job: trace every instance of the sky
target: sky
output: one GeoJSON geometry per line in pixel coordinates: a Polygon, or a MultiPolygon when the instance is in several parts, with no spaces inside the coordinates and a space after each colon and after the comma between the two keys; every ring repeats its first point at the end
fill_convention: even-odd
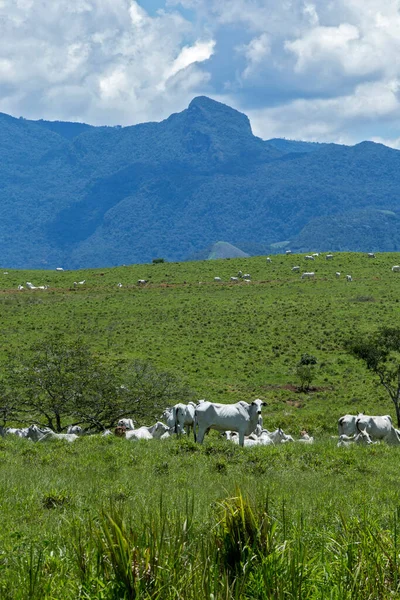
{"type": "Polygon", "coordinates": [[[99,125],[131,125],[148,121],[160,121],[186,108],[194,96],[206,95],[248,114],[254,134],[266,139],[277,137],[299,140],[353,144],[369,139],[400,149],[400,0],[50,0],[0,0],[0,112],[32,119],[76,121],[99,125]]]}

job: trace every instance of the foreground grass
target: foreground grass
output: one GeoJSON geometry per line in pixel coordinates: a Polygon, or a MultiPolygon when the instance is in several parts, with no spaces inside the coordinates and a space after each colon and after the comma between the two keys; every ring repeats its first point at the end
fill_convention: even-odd
{"type": "Polygon", "coordinates": [[[312,446],[292,445],[243,449],[212,436],[201,447],[188,440],[133,444],[119,438],[85,438],[73,444],[33,444],[20,439],[0,440],[1,479],[0,568],[0,598],[102,598],[106,599],[133,598],[235,598],[388,598],[399,592],[397,535],[400,492],[397,484],[399,449],[380,445],[369,448],[337,448],[335,440],[325,437],[312,446]]]}

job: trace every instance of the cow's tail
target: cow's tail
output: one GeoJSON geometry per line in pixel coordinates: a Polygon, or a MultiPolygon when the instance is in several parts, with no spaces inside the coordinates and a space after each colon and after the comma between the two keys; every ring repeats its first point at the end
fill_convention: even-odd
{"type": "Polygon", "coordinates": [[[194,414],[193,425],[193,429],[194,441],[197,442],[197,432],[196,434],[198,422],[197,411],[195,410],[194,414]]]}
{"type": "Polygon", "coordinates": [[[174,433],[177,434],[178,434],[178,417],[179,407],[175,407],[174,405],[173,409],[174,425],[174,433]]]}

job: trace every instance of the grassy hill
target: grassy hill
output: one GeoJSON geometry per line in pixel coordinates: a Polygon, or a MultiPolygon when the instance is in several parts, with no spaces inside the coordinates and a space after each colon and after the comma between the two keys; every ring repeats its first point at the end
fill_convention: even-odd
{"type": "Polygon", "coordinates": [[[299,264],[302,271],[310,268],[303,255],[274,256],[270,264],[262,257],[193,262],[134,265],[111,269],[57,272],[53,271],[9,271],[6,275],[0,274],[2,353],[24,353],[32,342],[52,332],[60,332],[72,338],[82,336],[106,361],[114,358],[148,358],[156,367],[173,371],[188,382],[199,398],[228,402],[259,397],[268,401],[267,422],[272,426],[303,427],[334,432],[338,415],[344,412],[390,410],[386,396],[380,388],[376,388],[372,376],[343,351],[343,339],[356,330],[364,331],[398,322],[400,278],[390,267],[400,262],[400,255],[387,253],[370,260],[365,254],[336,253],[332,262],[321,256],[311,265],[316,274],[315,281],[304,281],[290,267],[299,264]],[[304,352],[314,355],[318,360],[314,391],[308,394],[298,393],[294,366],[304,352]],[[17,290],[17,286],[26,282],[50,285],[48,290],[17,290]],[[239,271],[250,273],[252,281],[235,283],[228,280],[239,271]],[[74,288],[73,282],[84,278],[87,284],[74,288]],[[136,285],[139,278],[149,280],[145,286],[136,285]],[[345,274],[352,274],[353,282],[345,282],[345,274]],[[222,283],[214,282],[214,276],[222,277],[222,283]],[[342,273],[340,279],[335,277],[336,270],[342,273]]]}
{"type": "Polygon", "coordinates": [[[340,599],[377,598],[387,600],[400,594],[400,571],[398,563],[398,464],[400,448],[383,445],[336,448],[336,418],[347,412],[393,413],[388,399],[363,367],[343,351],[343,340],[357,330],[368,332],[385,324],[399,324],[400,273],[390,271],[400,260],[400,254],[378,254],[374,260],[361,253],[337,253],[330,262],[322,254],[312,264],[316,280],[304,280],[290,269],[296,264],[309,271],[310,264],[303,255],[275,256],[269,264],[261,257],[180,263],[149,264],[80,271],[0,271],[0,360],[23,359],[33,342],[45,339],[49,333],[84,339],[105,360],[145,358],[185,379],[200,397],[223,402],[264,398],[264,425],[270,429],[281,426],[295,437],[305,427],[316,437],[315,445],[289,444],[242,449],[211,433],[202,447],[188,439],[133,443],[115,436],[82,438],[73,443],[34,443],[10,436],[0,439],[0,596],[6,600],[77,600],[111,600],[129,598],[208,600],[266,600],[272,598],[340,599]],[[298,393],[293,367],[304,352],[318,358],[316,378],[310,393],[298,393]],[[251,274],[251,282],[230,283],[229,278],[240,270],[251,274]],[[16,290],[24,282],[49,286],[48,290],[16,290]],[[137,285],[138,279],[148,279],[147,285],[137,285]],[[86,285],[72,285],[86,278],[86,285]]]}

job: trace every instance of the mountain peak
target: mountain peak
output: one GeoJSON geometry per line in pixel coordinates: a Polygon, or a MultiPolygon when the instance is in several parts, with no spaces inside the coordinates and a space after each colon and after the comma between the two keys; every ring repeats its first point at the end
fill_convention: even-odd
{"type": "Polygon", "coordinates": [[[206,96],[197,96],[190,103],[187,110],[187,116],[191,119],[197,122],[210,123],[217,124],[225,129],[233,129],[238,132],[239,131],[243,133],[252,135],[250,121],[246,115],[220,102],[214,100],[206,96]]]}

